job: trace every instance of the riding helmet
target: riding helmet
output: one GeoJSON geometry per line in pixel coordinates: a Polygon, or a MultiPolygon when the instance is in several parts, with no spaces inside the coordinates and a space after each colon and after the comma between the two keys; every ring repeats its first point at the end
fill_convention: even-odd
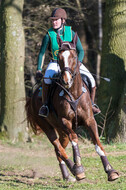
{"type": "Polygon", "coordinates": [[[59,18],[63,19],[67,19],[67,15],[65,10],[61,8],[55,8],[52,12],[50,19],[59,19],[59,18]]]}

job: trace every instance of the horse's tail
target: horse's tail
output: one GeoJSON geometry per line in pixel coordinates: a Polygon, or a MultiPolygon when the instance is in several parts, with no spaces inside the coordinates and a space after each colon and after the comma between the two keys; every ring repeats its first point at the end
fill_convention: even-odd
{"type": "Polygon", "coordinates": [[[30,126],[35,134],[39,134],[43,132],[41,128],[39,126],[36,121],[36,115],[35,115],[33,110],[32,107],[32,98],[30,97],[31,98],[27,98],[25,106],[26,113],[28,124],[31,124],[28,126],[30,126]]]}

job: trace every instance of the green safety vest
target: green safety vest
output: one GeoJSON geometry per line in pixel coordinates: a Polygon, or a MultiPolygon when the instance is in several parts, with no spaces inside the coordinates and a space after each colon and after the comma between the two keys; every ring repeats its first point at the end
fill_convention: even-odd
{"type": "MultiPolygon", "coordinates": [[[[53,60],[57,60],[58,50],[59,52],[59,46],[57,40],[57,33],[53,30],[55,29],[51,28],[48,30],[48,32],[51,42],[51,52],[53,60]]],[[[64,26],[64,30],[63,34],[60,34],[60,38],[64,41],[68,41],[71,42],[72,40],[72,30],[70,26],[64,26]]]]}

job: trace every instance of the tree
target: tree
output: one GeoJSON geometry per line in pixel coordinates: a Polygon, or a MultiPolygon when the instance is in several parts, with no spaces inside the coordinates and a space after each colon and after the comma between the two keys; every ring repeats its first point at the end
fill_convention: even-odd
{"type": "Polygon", "coordinates": [[[101,109],[104,115],[106,111],[109,104],[110,104],[110,108],[108,112],[108,116],[106,121],[106,131],[105,131],[108,138],[112,138],[115,140],[119,141],[126,142],[126,5],[125,1],[115,0],[114,1],[110,0],[111,1],[106,1],[105,17],[104,21],[103,38],[103,48],[101,68],[101,76],[105,76],[111,79],[109,80],[112,80],[108,83],[104,81],[101,81],[100,86],[98,90],[98,103],[101,109]]]}
{"type": "Polygon", "coordinates": [[[23,140],[27,138],[26,126],[26,122],[23,123],[26,117],[25,113],[24,108],[25,101],[23,99],[25,98],[24,77],[24,56],[25,58],[24,51],[25,44],[24,33],[22,23],[22,13],[24,0],[2,0],[1,5],[0,27],[1,27],[0,31],[1,51],[0,77],[1,90],[1,104],[0,125],[0,129],[2,130],[6,130],[9,138],[14,141],[16,140],[20,140],[21,137],[23,140]]]}

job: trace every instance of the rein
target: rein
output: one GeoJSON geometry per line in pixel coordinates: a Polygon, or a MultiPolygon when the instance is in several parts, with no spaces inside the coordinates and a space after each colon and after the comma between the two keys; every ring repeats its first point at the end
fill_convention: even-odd
{"type": "Polygon", "coordinates": [[[74,100],[72,95],[71,94],[63,85],[58,82],[54,80],[55,83],[63,89],[70,98],[70,100],[69,100],[64,96],[62,96],[70,105],[73,110],[75,114],[75,126],[76,130],[78,126],[77,115],[77,109],[78,103],[84,92],[85,94],[85,91],[82,91],[82,94],[75,100],[74,100]]]}

